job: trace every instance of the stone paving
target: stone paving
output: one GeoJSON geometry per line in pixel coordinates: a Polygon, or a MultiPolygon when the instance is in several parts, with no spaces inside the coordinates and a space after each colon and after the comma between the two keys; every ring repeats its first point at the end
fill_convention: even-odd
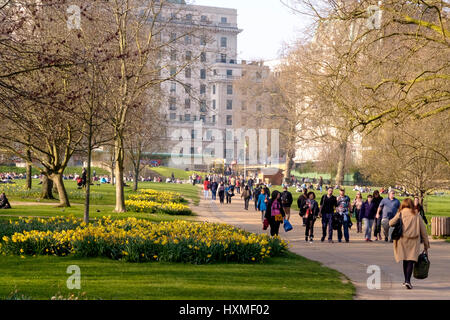
{"type": "MultiPolygon", "coordinates": [[[[334,243],[320,242],[322,232],[320,218],[316,222],[314,232],[316,239],[313,243],[305,242],[304,233],[305,229],[301,224],[301,219],[297,212],[291,212],[291,222],[294,229],[287,233],[280,226],[280,236],[289,241],[291,251],[312,260],[320,262],[324,265],[339,271],[348,277],[356,287],[356,299],[411,300],[432,300],[443,299],[450,300],[450,243],[438,240],[431,240],[431,247],[429,251],[431,264],[429,277],[424,280],[412,279],[413,290],[408,290],[402,286],[403,279],[402,264],[397,264],[394,259],[392,243],[378,242],[366,243],[362,234],[357,234],[355,224],[350,232],[350,243],[338,243],[336,231],[333,235],[334,243]],[[372,275],[368,271],[368,266],[378,266],[381,271],[381,289],[368,289],[367,280],[372,275]]],[[[244,204],[237,193],[231,204],[220,205],[219,201],[204,200],[202,194],[199,206],[192,206],[193,211],[198,215],[197,220],[212,222],[225,223],[233,225],[251,232],[260,233],[268,233],[262,230],[261,214],[254,209],[254,201],[250,202],[249,211],[244,210],[244,204]]]]}

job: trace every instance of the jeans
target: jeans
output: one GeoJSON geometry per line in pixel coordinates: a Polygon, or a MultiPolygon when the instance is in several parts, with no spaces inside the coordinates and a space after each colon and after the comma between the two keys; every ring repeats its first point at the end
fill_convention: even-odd
{"type": "Polygon", "coordinates": [[[363,220],[365,232],[365,238],[371,240],[371,234],[372,226],[374,222],[374,220],[372,219],[365,218],[361,219],[363,220]]]}
{"type": "Polygon", "coordinates": [[[348,224],[349,220],[346,221],[342,221],[342,222],[338,228],[338,241],[342,241],[342,226],[343,228],[345,241],[349,241],[349,231],[348,224]]]}
{"type": "Polygon", "coordinates": [[[323,239],[325,239],[327,232],[327,226],[328,228],[328,240],[332,240],[333,233],[332,222],[332,213],[324,213],[326,214],[322,214],[322,225],[323,239]]]}
{"type": "Polygon", "coordinates": [[[216,200],[217,192],[217,190],[212,190],[212,200],[216,200]]]}
{"type": "Polygon", "coordinates": [[[381,237],[381,220],[382,220],[381,218],[377,219],[375,217],[374,226],[374,236],[376,239],[379,234],[381,237]]]}
{"type": "Polygon", "coordinates": [[[227,204],[230,203],[231,203],[231,198],[232,198],[230,194],[226,193],[226,198],[227,204]]]}
{"type": "Polygon", "coordinates": [[[220,203],[223,204],[224,202],[224,191],[219,191],[218,195],[219,194],[220,203]]]}
{"type": "Polygon", "coordinates": [[[384,238],[385,236],[385,241],[391,241],[391,239],[392,231],[389,225],[389,220],[388,218],[384,218],[381,220],[381,224],[383,228],[384,238]]]}
{"type": "Polygon", "coordinates": [[[315,238],[314,237],[314,226],[316,219],[311,217],[312,218],[308,218],[306,222],[305,239],[309,237],[311,239],[315,238]]]}
{"type": "Polygon", "coordinates": [[[209,190],[204,190],[204,199],[207,200],[209,196],[209,190]]]}
{"type": "Polygon", "coordinates": [[[249,210],[248,209],[250,198],[244,198],[244,202],[245,210],[249,210]]]}

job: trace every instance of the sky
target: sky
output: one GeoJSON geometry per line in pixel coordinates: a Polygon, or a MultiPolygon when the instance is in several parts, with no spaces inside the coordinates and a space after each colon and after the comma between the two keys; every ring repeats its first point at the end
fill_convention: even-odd
{"type": "Polygon", "coordinates": [[[308,25],[307,17],[294,14],[278,0],[193,0],[193,4],[237,9],[238,15],[238,27],[244,31],[238,35],[238,58],[246,60],[272,60],[278,58],[284,43],[291,43],[300,36],[302,28],[308,25]]]}

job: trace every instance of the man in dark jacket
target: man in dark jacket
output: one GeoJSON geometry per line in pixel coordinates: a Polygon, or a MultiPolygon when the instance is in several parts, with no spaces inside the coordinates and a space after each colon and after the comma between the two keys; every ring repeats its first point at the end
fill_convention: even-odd
{"type": "Polygon", "coordinates": [[[283,208],[286,215],[286,218],[289,222],[290,216],[290,209],[293,202],[293,198],[291,193],[288,191],[288,187],[286,186],[284,186],[283,191],[281,195],[281,199],[283,208]]]}
{"type": "Polygon", "coordinates": [[[306,218],[304,217],[306,213],[306,211],[305,204],[308,198],[307,195],[307,190],[306,188],[302,188],[302,192],[303,192],[299,197],[297,201],[297,203],[299,210],[299,214],[302,218],[303,222],[303,226],[306,226],[306,218]]]}
{"type": "Polygon", "coordinates": [[[322,225],[323,235],[321,239],[322,243],[325,240],[327,227],[328,225],[328,242],[333,243],[332,237],[333,235],[332,219],[337,205],[337,200],[333,193],[333,188],[329,187],[327,190],[327,194],[322,196],[320,203],[320,207],[319,216],[322,220],[322,225]]]}
{"type": "Polygon", "coordinates": [[[373,196],[368,194],[368,198],[366,202],[364,202],[361,208],[360,213],[365,230],[365,240],[368,242],[372,242],[371,237],[371,231],[374,220],[376,215],[377,209],[375,209],[375,204],[373,201],[373,196]]]}

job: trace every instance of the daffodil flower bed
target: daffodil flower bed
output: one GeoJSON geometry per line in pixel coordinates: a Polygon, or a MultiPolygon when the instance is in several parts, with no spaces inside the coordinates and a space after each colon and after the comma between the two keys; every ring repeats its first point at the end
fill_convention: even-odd
{"type": "Polygon", "coordinates": [[[171,215],[190,215],[193,213],[187,205],[183,204],[186,200],[178,193],[170,192],[162,192],[150,189],[140,190],[139,194],[130,195],[128,200],[124,201],[129,211],[148,213],[163,213],[171,215]]]}
{"type": "Polygon", "coordinates": [[[183,203],[187,201],[181,196],[181,194],[173,192],[166,192],[158,191],[150,189],[142,189],[144,190],[140,190],[138,194],[134,194],[127,197],[131,200],[147,201],[151,201],[161,203],[183,203]]]}
{"type": "Polygon", "coordinates": [[[163,213],[171,215],[190,215],[193,213],[188,206],[183,204],[170,202],[168,203],[160,203],[152,201],[138,200],[126,200],[125,204],[128,210],[130,211],[146,213],[163,213]]]}
{"type": "MultiPolygon", "coordinates": [[[[59,256],[74,255],[80,257],[107,257],[113,259],[134,262],[165,261],[204,264],[222,262],[230,262],[249,263],[262,262],[267,258],[283,254],[287,249],[288,243],[277,237],[272,238],[265,235],[252,234],[229,225],[180,221],[164,222],[157,224],[148,221],[131,218],[124,220],[113,220],[105,217],[87,225],[79,219],[73,229],[48,231],[36,230],[25,230],[21,232],[17,232],[10,236],[5,235],[1,238],[0,247],[1,254],[8,254],[19,255],[24,258],[31,255],[54,255],[59,256]]],[[[28,223],[36,225],[40,222],[33,220],[28,223]]],[[[73,223],[73,217],[71,220],[67,223],[73,223]]]]}

